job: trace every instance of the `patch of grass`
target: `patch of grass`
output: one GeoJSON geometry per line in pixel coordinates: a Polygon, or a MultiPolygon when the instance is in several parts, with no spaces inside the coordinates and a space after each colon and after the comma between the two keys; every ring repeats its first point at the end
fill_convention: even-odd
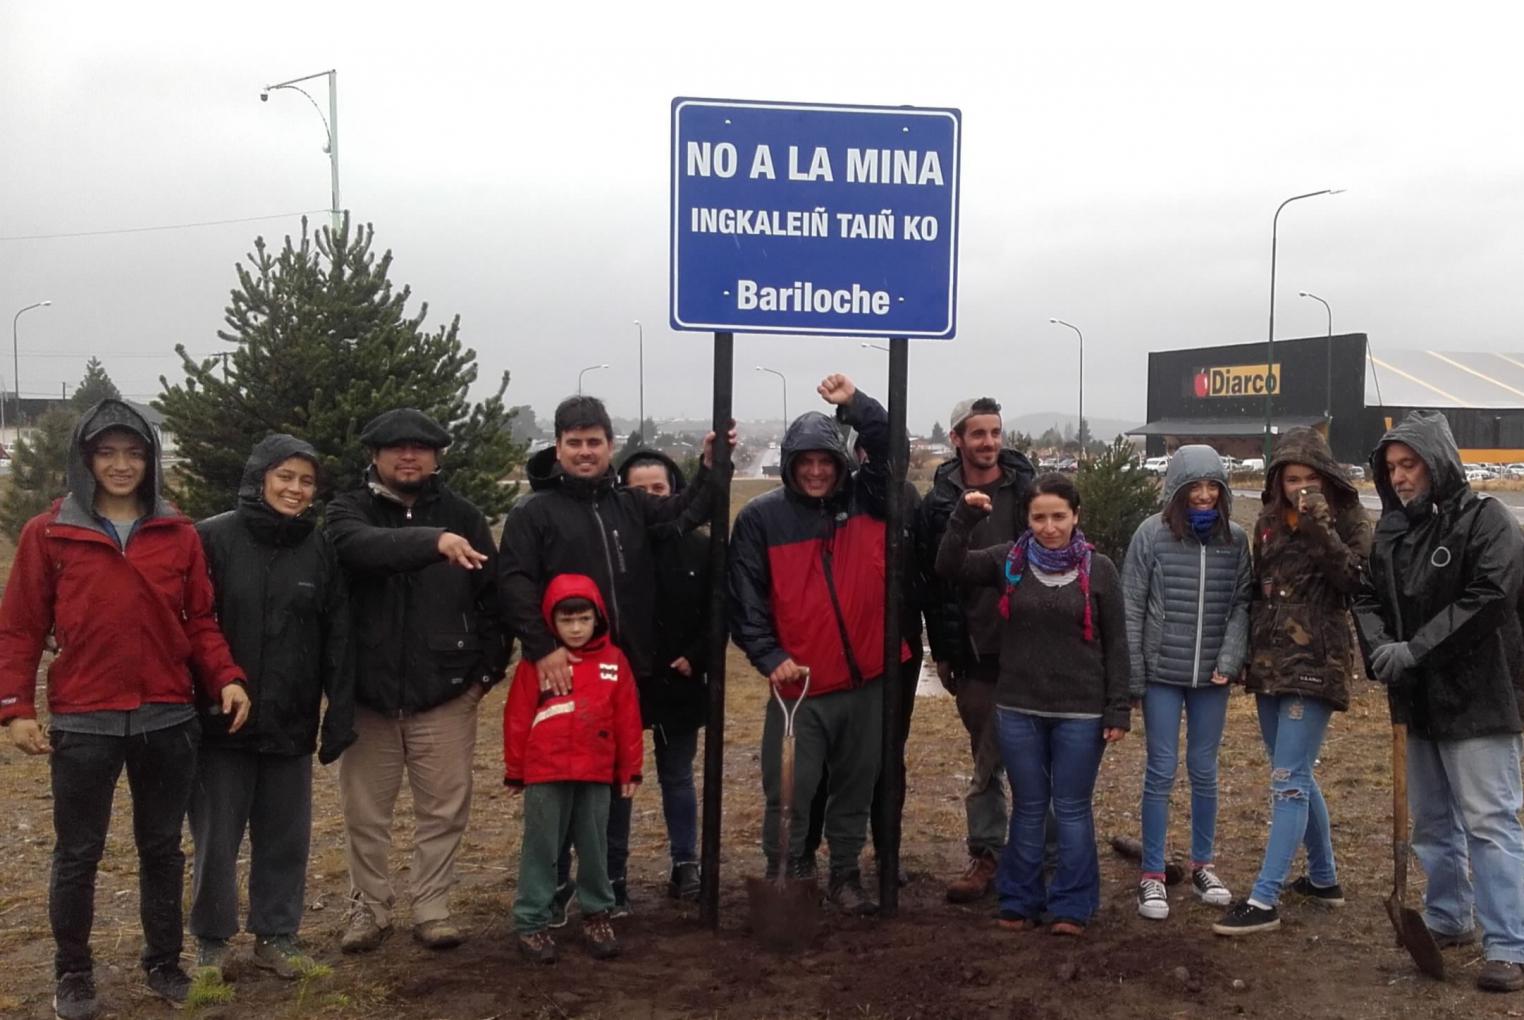
{"type": "Polygon", "coordinates": [[[303,982],[307,982],[330,977],[333,969],[328,965],[320,963],[309,957],[303,956],[292,960],[291,963],[296,972],[297,979],[303,982]]]}
{"type": "Polygon", "coordinates": [[[234,999],[235,992],[232,986],[224,982],[216,970],[208,967],[199,969],[195,973],[186,1003],[187,1008],[194,1009],[230,1004],[234,999]]]}

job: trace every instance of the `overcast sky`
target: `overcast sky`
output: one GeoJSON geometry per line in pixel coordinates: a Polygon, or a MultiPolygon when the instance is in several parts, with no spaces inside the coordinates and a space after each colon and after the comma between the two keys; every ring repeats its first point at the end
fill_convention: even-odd
{"type": "MultiPolygon", "coordinates": [[[[669,101],[681,96],[960,107],[964,124],[958,338],[911,345],[910,428],[924,430],[962,396],[992,393],[1013,412],[1072,411],[1077,380],[1073,334],[1047,322],[1057,315],[1086,332],[1086,407],[1094,417],[1142,419],[1148,350],[1265,338],[1271,214],[1286,196],[1332,186],[1349,192],[1295,203],[1282,215],[1277,336],[1321,334],[1323,308],[1295,294],[1308,288],[1332,302],[1335,331],[1367,331],[1378,357],[1383,349],[1523,350],[1524,68],[1516,49],[1523,17],[1508,5],[1279,3],[1253,18],[1226,4],[1009,5],[999,20],[959,3],[556,5],[403,4],[60,4],[0,1],[0,237],[140,227],[326,209],[330,186],[321,122],[302,97],[286,91],[259,103],[261,84],[337,67],[343,201],[395,255],[393,278],[429,304],[433,323],[458,312],[486,380],[511,369],[509,400],[548,414],[586,364],[612,364],[587,380],[618,415],[636,411],[636,318],[645,323],[647,413],[706,417],[711,367],[709,335],[667,329],[669,101]]],[[[0,240],[0,313],[51,298],[20,321],[22,392],[57,392],[94,352],[128,396],[156,395],[160,373],[181,377],[171,345],[212,353],[235,272],[257,233],[279,239],[296,220],[54,240],[0,240]]],[[[752,370],[760,362],[788,375],[791,414],[810,406],[819,375],[841,369],[881,393],[886,359],[853,339],[744,336],[737,338],[736,414],[743,419],[777,414],[779,380],[752,370]]]]}

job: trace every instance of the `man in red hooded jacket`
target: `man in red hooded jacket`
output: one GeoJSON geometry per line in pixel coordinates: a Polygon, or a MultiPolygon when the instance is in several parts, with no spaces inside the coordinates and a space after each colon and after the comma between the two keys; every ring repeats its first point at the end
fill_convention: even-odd
{"type": "Polygon", "coordinates": [[[557,859],[568,833],[578,861],[576,891],[584,920],[583,935],[591,955],[604,960],[619,952],[609,917],[616,900],[607,868],[607,824],[611,785],[618,785],[620,797],[631,799],[639,782],[643,754],[642,729],[635,677],[623,653],[609,641],[607,617],[599,587],[587,576],[565,573],[552,579],[542,600],[542,615],[571,666],[570,691],[541,690],[537,665],[526,657],[518,665],[504,712],[505,782],[515,794],[524,792],[524,831],[514,915],[521,953],[535,962],[554,963],[557,949],[548,929],[557,885],[557,859]]]}
{"type": "Polygon", "coordinates": [[[131,792],[144,940],[142,962],[150,991],[176,1004],[185,1002],[190,982],[178,963],[182,945],[183,823],[192,787],[200,731],[193,702],[196,688],[207,702],[231,717],[230,732],[242,727],[250,705],[242,677],[215,619],[213,590],[201,543],[191,520],[161,498],[158,436],[134,407],[108,398],[85,412],[74,430],[66,469],[70,492],[24,526],[0,608],[0,719],[15,746],[27,754],[49,754],[55,836],[48,911],[55,943],[55,1013],[66,1020],[86,1020],[98,1014],[90,948],[95,878],[104,847],[116,782],[125,767],[131,792]],[[35,693],[38,664],[49,632],[59,646],[46,680],[51,732],[44,733],[36,719],[35,693]]]}

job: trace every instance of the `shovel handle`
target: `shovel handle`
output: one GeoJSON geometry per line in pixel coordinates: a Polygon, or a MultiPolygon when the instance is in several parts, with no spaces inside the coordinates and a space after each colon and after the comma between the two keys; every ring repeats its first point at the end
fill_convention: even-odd
{"type": "Polygon", "coordinates": [[[791,706],[783,700],[777,685],[773,685],[773,696],[778,702],[783,717],[784,731],[780,739],[779,800],[779,881],[784,881],[788,873],[790,852],[793,809],[795,798],[795,748],[794,717],[808,690],[809,684],[809,673],[805,670],[802,690],[791,706]]]}
{"type": "Polygon", "coordinates": [[[1392,753],[1394,885],[1399,899],[1404,896],[1409,852],[1409,817],[1406,768],[1407,752],[1407,727],[1405,723],[1392,723],[1392,753]]]}

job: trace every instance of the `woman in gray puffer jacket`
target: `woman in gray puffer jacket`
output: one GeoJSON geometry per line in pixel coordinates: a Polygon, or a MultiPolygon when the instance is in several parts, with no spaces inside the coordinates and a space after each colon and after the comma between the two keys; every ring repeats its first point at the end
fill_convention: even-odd
{"type": "Polygon", "coordinates": [[[1217,452],[1207,445],[1179,447],[1169,464],[1163,489],[1163,510],[1140,525],[1129,545],[1122,573],[1131,666],[1131,695],[1142,703],[1147,755],[1141,810],[1143,855],[1137,908],[1143,917],[1160,921],[1168,917],[1164,853],[1171,791],[1178,765],[1180,718],[1186,716],[1187,767],[1191,788],[1191,880],[1196,895],[1208,905],[1227,906],[1232,896],[1212,869],[1216,819],[1218,753],[1226,716],[1230,680],[1239,677],[1246,660],[1252,571],[1246,531],[1231,521],[1231,496],[1227,473],[1217,452]]]}

